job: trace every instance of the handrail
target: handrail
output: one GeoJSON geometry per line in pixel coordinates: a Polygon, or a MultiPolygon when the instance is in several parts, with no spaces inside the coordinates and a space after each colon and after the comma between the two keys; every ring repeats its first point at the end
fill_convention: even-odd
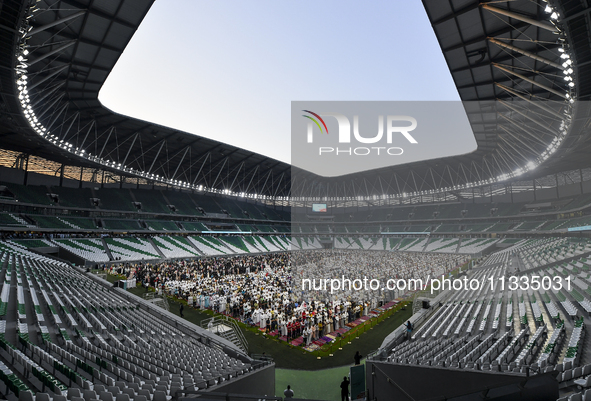
{"type": "MultiPolygon", "coordinates": [[[[222,342],[220,342],[210,333],[203,333],[195,332],[195,326],[200,327],[188,321],[179,317],[171,312],[156,306],[152,303],[143,299],[143,298],[120,288],[112,287],[106,287],[109,291],[113,290],[125,298],[132,301],[141,307],[149,309],[156,316],[163,320],[177,329],[181,328],[184,333],[192,336],[197,335],[201,340],[206,337],[207,344],[211,346],[215,345],[225,352],[237,353],[237,349],[229,347],[222,342]]],[[[91,274],[89,277],[104,285],[103,281],[91,274]]],[[[229,342],[227,343],[234,346],[236,345],[229,342]]],[[[247,354],[239,354],[243,355],[247,358],[247,354]]]]}
{"type": "Polygon", "coordinates": [[[282,397],[262,395],[248,395],[232,393],[214,392],[209,392],[201,390],[189,390],[179,389],[174,394],[173,399],[178,399],[179,394],[192,395],[190,394],[201,395],[206,395],[209,397],[218,397],[227,401],[238,400],[236,399],[257,400],[278,401],[283,401],[282,397]]]}
{"type": "Polygon", "coordinates": [[[273,357],[269,355],[265,354],[251,354],[250,357],[255,360],[257,361],[272,362],[274,361],[273,357]]]}
{"type": "Polygon", "coordinates": [[[234,327],[244,351],[248,353],[248,343],[242,331],[235,320],[231,318],[226,317],[226,321],[229,321],[233,327],[234,327]]]}
{"type": "Polygon", "coordinates": [[[408,394],[405,390],[396,383],[396,381],[391,378],[382,370],[377,366],[375,364],[371,364],[374,370],[372,373],[372,376],[375,375],[375,370],[379,371],[381,373],[385,376],[387,382],[392,384],[405,395],[408,399],[412,401],[416,401],[412,396],[408,394]]]}
{"type": "Polygon", "coordinates": [[[210,318],[205,319],[201,321],[201,327],[208,330],[209,323],[212,322],[212,327],[216,327],[222,324],[227,323],[233,330],[236,334],[239,342],[238,346],[245,352],[248,353],[248,343],[242,331],[234,319],[224,315],[214,316],[210,318]]]}

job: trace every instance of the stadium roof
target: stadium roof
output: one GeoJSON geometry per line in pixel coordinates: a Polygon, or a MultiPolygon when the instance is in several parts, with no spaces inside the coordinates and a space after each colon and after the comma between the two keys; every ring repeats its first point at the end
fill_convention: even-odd
{"type": "Polygon", "coordinates": [[[589,7],[584,0],[553,2],[512,1],[483,3],[463,0],[424,0],[424,5],[463,101],[492,103],[467,103],[466,107],[478,144],[478,151],[468,155],[404,165],[329,179],[293,169],[288,164],[226,144],[114,113],[102,106],[98,100],[99,90],[152,4],[151,0],[128,2],[122,0],[35,2],[29,4],[13,0],[3,0],[0,7],[0,44],[2,53],[0,75],[0,139],[2,147],[72,165],[111,170],[125,176],[135,176],[183,187],[201,187],[220,192],[259,194],[273,197],[304,196],[344,197],[383,194],[424,193],[441,190],[452,191],[506,181],[518,176],[520,180],[586,167],[590,145],[590,109],[587,101],[591,100],[591,47],[589,34],[591,26],[589,7]]]}

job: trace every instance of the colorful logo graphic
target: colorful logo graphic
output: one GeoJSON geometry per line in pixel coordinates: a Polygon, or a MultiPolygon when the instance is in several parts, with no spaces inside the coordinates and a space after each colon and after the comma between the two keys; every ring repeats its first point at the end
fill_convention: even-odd
{"type": "Polygon", "coordinates": [[[323,133],[322,127],[320,125],[318,121],[319,119],[326,131],[326,134],[328,134],[328,130],[326,125],[323,119],[317,114],[308,110],[301,110],[312,115],[318,119],[318,120],[310,116],[306,115],[302,115],[302,116],[311,120],[317,125],[320,130],[321,133],[323,133]]]}
{"type": "Polygon", "coordinates": [[[291,161],[293,166],[322,177],[343,177],[351,174],[415,162],[470,153],[477,148],[473,132],[462,102],[356,101],[293,101],[291,105],[291,161]]]}

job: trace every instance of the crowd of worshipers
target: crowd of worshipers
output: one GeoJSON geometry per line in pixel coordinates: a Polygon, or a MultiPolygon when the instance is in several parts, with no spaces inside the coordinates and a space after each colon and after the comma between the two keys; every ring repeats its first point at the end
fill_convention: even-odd
{"type": "Polygon", "coordinates": [[[328,280],[346,278],[351,280],[358,279],[377,280],[380,284],[376,290],[368,292],[366,284],[361,291],[353,285],[341,286],[338,292],[328,290],[324,291],[305,291],[300,295],[307,299],[321,299],[328,296],[350,299],[372,299],[375,303],[375,298],[388,300],[393,299],[405,293],[410,288],[396,288],[393,282],[389,290],[386,285],[388,281],[402,279],[406,284],[409,279],[420,280],[424,283],[430,278],[439,277],[467,260],[467,255],[423,253],[379,251],[339,250],[322,250],[324,251],[297,252],[293,254],[292,267],[295,272],[294,277],[294,287],[299,289],[310,288],[309,282],[314,280],[318,283],[328,280]],[[307,285],[302,281],[308,279],[307,285]]]}
{"type": "Polygon", "coordinates": [[[381,280],[434,277],[452,269],[465,261],[466,256],[438,254],[383,252],[379,251],[315,250],[256,255],[214,257],[191,260],[171,261],[154,264],[147,263],[120,265],[111,268],[118,273],[134,279],[146,287],[151,287],[186,300],[190,306],[209,309],[229,315],[267,331],[277,330],[280,336],[295,338],[303,336],[307,344],[367,314],[382,302],[386,302],[403,294],[396,291],[340,291],[332,294],[328,291],[302,291],[301,282],[305,277],[330,278],[345,276],[351,279],[369,277],[381,280]]]}

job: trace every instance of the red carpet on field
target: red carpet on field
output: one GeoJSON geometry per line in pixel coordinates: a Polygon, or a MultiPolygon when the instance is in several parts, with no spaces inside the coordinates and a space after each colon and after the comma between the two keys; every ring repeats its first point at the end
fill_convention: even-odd
{"type": "Polygon", "coordinates": [[[303,337],[299,337],[291,341],[290,344],[294,346],[299,346],[304,342],[303,337]]]}

